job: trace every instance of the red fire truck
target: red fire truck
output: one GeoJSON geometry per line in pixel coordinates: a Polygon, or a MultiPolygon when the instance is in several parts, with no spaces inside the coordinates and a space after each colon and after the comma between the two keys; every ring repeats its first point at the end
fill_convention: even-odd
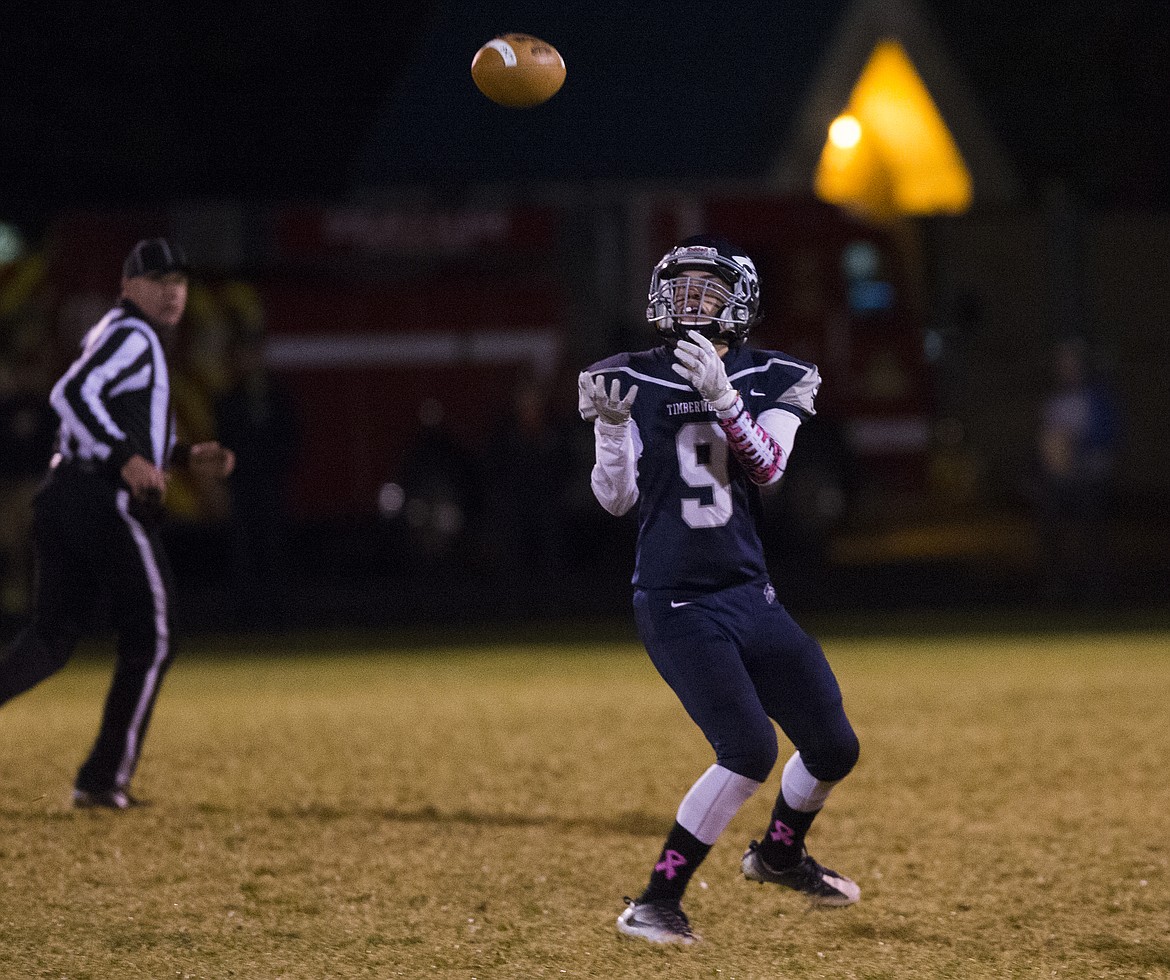
{"type": "Polygon", "coordinates": [[[188,319],[196,347],[215,347],[216,298],[226,286],[251,289],[267,335],[267,364],[292,391],[300,409],[302,437],[292,492],[294,515],[305,522],[362,522],[405,511],[404,466],[426,429],[440,419],[450,447],[472,461],[510,408],[511,393],[520,383],[542,386],[553,393],[548,408],[560,418],[572,413],[577,369],[595,358],[654,339],[642,320],[649,270],[670,245],[699,230],[724,234],[748,250],[761,272],[764,317],[752,341],[818,363],[823,379],[817,416],[800,430],[797,452],[780,495],[765,503],[769,515],[783,509],[792,520],[767,520],[768,527],[801,529],[785,543],[821,544],[845,521],[858,495],[925,481],[932,417],[932,397],[913,262],[896,237],[819,202],[748,194],[693,196],[643,193],[598,203],[573,194],[570,203],[481,205],[289,206],[259,211],[225,207],[212,214],[74,215],[62,220],[54,235],[51,261],[60,310],[99,305],[116,290],[116,257],[143,234],[176,234],[199,266],[188,319]]]}

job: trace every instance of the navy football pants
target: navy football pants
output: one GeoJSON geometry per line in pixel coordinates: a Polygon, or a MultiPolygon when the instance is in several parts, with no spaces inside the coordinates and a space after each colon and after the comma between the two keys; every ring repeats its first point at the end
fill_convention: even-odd
{"type": "Polygon", "coordinates": [[[844,712],[839,685],[818,642],[802,630],[777,600],[768,581],[760,581],[695,598],[659,591],[635,591],[634,600],[636,623],[651,660],[715,750],[718,764],[749,779],[764,782],[779,756],[773,719],[800,753],[807,770],[820,781],[832,782],[845,778],[858,759],[858,740],[844,712]]]}

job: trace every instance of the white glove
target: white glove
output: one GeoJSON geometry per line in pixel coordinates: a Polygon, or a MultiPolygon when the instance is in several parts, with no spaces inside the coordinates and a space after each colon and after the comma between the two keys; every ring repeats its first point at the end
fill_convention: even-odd
{"type": "Polygon", "coordinates": [[[611,424],[623,424],[629,421],[632,407],[638,391],[638,385],[631,385],[624,398],[620,396],[620,383],[618,379],[613,379],[609,394],[607,393],[604,378],[600,376],[596,379],[587,372],[582,372],[579,376],[579,389],[583,397],[583,403],[591,403],[602,421],[611,424]]]}
{"type": "Polygon", "coordinates": [[[676,363],[671,365],[673,371],[681,376],[708,402],[718,411],[725,411],[733,405],[738,394],[728,381],[722,358],[709,339],[705,337],[696,330],[689,330],[688,335],[692,340],[678,340],[675,349],[676,363]]]}

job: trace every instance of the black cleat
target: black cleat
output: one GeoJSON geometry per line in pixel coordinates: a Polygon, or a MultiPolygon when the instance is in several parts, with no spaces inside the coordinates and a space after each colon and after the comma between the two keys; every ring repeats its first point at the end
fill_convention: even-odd
{"type": "Polygon", "coordinates": [[[800,861],[792,867],[777,871],[767,865],[758,852],[759,842],[752,841],[742,860],[741,866],[744,876],[749,880],[764,883],[773,883],[787,887],[806,895],[813,904],[828,906],[847,906],[860,901],[860,887],[850,879],[821,865],[805,851],[800,861]]]}
{"type": "Polygon", "coordinates": [[[628,907],[617,919],[617,930],[627,936],[642,938],[650,942],[662,944],[677,943],[687,945],[697,942],[701,938],[693,932],[686,916],[679,905],[660,902],[640,902],[625,898],[628,907]]]}
{"type": "Polygon", "coordinates": [[[145,806],[146,804],[132,796],[125,790],[117,788],[103,791],[89,791],[75,788],[72,793],[72,807],[81,809],[101,808],[115,810],[125,810],[145,806]]]}

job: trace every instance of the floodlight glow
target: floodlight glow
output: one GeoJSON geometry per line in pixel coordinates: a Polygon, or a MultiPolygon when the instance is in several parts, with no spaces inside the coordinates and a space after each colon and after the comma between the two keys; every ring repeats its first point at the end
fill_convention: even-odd
{"type": "Polygon", "coordinates": [[[857,145],[861,138],[861,125],[855,116],[845,114],[836,118],[830,125],[828,132],[830,142],[835,146],[841,149],[851,149],[857,145]]]}
{"type": "Polygon", "coordinates": [[[903,215],[961,214],[972,204],[972,178],[954,138],[931,95],[904,48],[894,39],[885,39],[875,46],[853,89],[843,112],[830,126],[814,180],[814,189],[821,199],[853,208],[878,220],[903,215]]]}

